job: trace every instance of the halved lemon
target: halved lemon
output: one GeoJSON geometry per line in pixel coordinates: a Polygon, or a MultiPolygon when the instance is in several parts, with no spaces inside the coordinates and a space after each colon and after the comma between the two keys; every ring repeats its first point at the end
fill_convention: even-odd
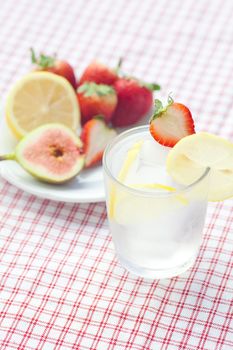
{"type": "Polygon", "coordinates": [[[228,198],[233,197],[233,143],[232,143],[225,139],[205,132],[201,132],[182,138],[170,151],[167,158],[167,171],[174,179],[177,182],[184,185],[189,185],[201,177],[207,167],[211,168],[209,195],[208,197],[210,201],[220,201],[228,198]]]}
{"type": "Polygon", "coordinates": [[[20,138],[32,130],[41,125],[54,122],[63,124],[76,131],[76,130],[80,125],[80,111],[77,97],[73,89],[67,80],[64,78],[49,72],[34,72],[28,74],[17,82],[10,91],[6,103],[6,119],[10,128],[16,137],[20,138]]]}

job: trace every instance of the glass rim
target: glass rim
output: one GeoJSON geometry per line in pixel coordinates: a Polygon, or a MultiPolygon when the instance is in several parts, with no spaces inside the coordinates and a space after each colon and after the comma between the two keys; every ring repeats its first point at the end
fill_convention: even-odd
{"type": "Polygon", "coordinates": [[[181,193],[187,192],[201,182],[205,178],[206,178],[210,171],[210,167],[206,167],[201,176],[196,180],[190,184],[185,186],[180,189],[176,189],[175,191],[167,192],[158,191],[154,190],[155,191],[139,189],[127,186],[116,178],[112,173],[108,166],[107,161],[108,154],[115,144],[116,144],[131,134],[142,131],[149,131],[148,125],[140,125],[142,126],[137,126],[124,131],[115,137],[106,147],[103,156],[103,168],[105,172],[111,179],[115,183],[126,191],[130,192],[137,195],[149,197],[151,196],[153,197],[157,196],[160,197],[171,197],[181,193]]]}

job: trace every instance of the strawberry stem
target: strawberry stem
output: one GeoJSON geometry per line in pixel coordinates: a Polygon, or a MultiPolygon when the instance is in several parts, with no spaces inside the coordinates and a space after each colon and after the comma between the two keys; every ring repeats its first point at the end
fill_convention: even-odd
{"type": "Polygon", "coordinates": [[[171,94],[168,95],[168,101],[167,99],[168,104],[167,107],[171,105],[171,103],[172,105],[174,101],[172,97],[171,98],[171,94]]]}
{"type": "Polygon", "coordinates": [[[117,65],[115,69],[115,73],[118,75],[119,75],[121,67],[122,67],[123,59],[124,58],[120,57],[117,65]]]}
{"type": "Polygon", "coordinates": [[[37,60],[34,49],[32,48],[30,48],[31,54],[31,61],[33,64],[37,64],[37,60]]]}

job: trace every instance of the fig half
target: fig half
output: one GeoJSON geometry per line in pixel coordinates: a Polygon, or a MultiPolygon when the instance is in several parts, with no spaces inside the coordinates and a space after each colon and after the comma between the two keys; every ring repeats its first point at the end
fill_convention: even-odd
{"type": "Polygon", "coordinates": [[[35,129],[26,135],[17,145],[14,153],[3,156],[0,156],[0,160],[15,160],[29,173],[36,178],[44,182],[58,184],[66,182],[76,176],[82,169],[84,167],[85,157],[82,151],[82,143],[78,136],[70,129],[62,124],[56,123],[52,123],[43,125],[35,129]]]}

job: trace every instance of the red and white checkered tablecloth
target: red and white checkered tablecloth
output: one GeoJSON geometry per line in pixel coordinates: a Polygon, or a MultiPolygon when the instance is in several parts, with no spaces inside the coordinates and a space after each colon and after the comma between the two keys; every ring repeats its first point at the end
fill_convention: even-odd
{"type": "MultiPolygon", "coordinates": [[[[200,253],[193,268],[176,278],[157,281],[144,280],[126,272],[117,262],[106,218],[105,204],[68,204],[39,199],[21,191],[0,178],[0,349],[41,349],[45,350],[60,349],[136,350],[179,349],[233,350],[233,200],[209,204],[200,253]]],[[[78,75],[94,57],[114,67],[120,56],[124,58],[124,70],[145,80],[160,82],[165,94],[172,91],[174,98],[188,105],[192,111],[199,129],[218,134],[233,140],[233,0],[143,0],[75,0],[44,1],[40,0],[1,0],[0,5],[0,88],[2,105],[10,85],[30,69],[29,47],[51,54],[56,52],[60,58],[67,58],[75,67],[78,75]]]]}

